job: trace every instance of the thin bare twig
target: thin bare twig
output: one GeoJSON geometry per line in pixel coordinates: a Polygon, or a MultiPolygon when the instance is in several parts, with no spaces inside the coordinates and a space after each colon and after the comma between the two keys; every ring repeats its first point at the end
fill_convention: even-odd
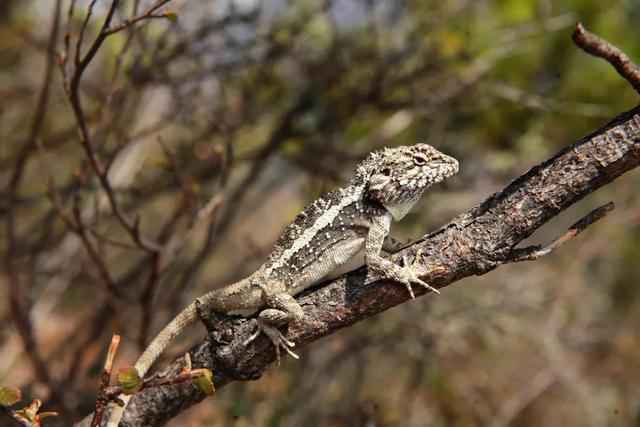
{"type": "Polygon", "coordinates": [[[110,384],[113,364],[118,347],[120,343],[120,335],[114,334],[111,341],[101,378],[101,382],[93,418],[91,423],[91,427],[96,427],[100,426],[105,409],[110,399],[109,395],[107,394],[107,390],[110,384]]]}
{"type": "MultiPolygon", "coordinates": [[[[116,10],[119,4],[119,0],[113,0],[98,35],[84,57],[76,53],[75,68],[69,84],[64,86],[80,131],[81,143],[92,169],[98,178],[100,184],[106,195],[113,214],[128,233],[139,248],[150,253],[157,253],[161,249],[158,245],[142,236],[140,228],[140,219],[137,217],[132,220],[125,215],[122,211],[116,199],[115,193],[109,181],[108,173],[100,163],[91,141],[91,136],[86,121],[81,101],[79,87],[82,75],[108,36],[107,32],[116,10]]],[[[81,37],[86,29],[86,25],[82,26],[81,37]]],[[[81,47],[77,44],[77,50],[81,47]]]]}
{"type": "Polygon", "coordinates": [[[636,64],[622,51],[605,40],[594,34],[586,30],[582,24],[578,23],[572,37],[575,44],[586,52],[597,57],[604,59],[612,65],[622,77],[628,81],[640,95],[640,67],[636,64]]]}
{"type": "Polygon", "coordinates": [[[125,242],[120,241],[109,237],[99,232],[92,228],[88,230],[92,235],[96,239],[114,247],[118,247],[122,249],[131,250],[135,250],[139,249],[138,247],[125,242]]]}
{"type": "Polygon", "coordinates": [[[592,224],[603,218],[616,207],[612,201],[606,204],[595,209],[575,223],[570,227],[567,232],[545,247],[538,245],[531,246],[523,248],[515,248],[511,254],[513,256],[507,261],[510,262],[533,261],[549,254],[562,245],[574,238],[592,224]]]}
{"type": "MultiPolygon", "coordinates": [[[[90,233],[101,238],[96,232],[85,226],[79,204],[79,198],[74,198],[74,204],[71,216],[66,212],[56,192],[53,172],[49,169],[47,161],[42,161],[43,169],[47,171],[49,176],[47,190],[47,196],[52,206],[54,211],[70,231],[79,237],[89,256],[96,266],[109,294],[118,297],[122,296],[106,265],[94,247],[88,235],[90,233]]],[[[44,148],[42,144],[38,144],[41,154],[41,159],[43,159],[45,154],[44,148]]],[[[110,238],[108,243],[115,244],[110,238]]],[[[124,244],[117,242],[121,245],[124,244]]]]}
{"type": "Polygon", "coordinates": [[[162,14],[154,14],[154,12],[172,0],[162,0],[150,7],[142,14],[126,20],[123,23],[112,28],[107,31],[107,35],[114,34],[127,28],[132,26],[141,21],[151,19],[167,19],[167,17],[164,13],[162,14]]]}
{"type": "Polygon", "coordinates": [[[75,66],[78,67],[81,65],[81,54],[82,46],[85,34],[90,20],[93,14],[93,10],[95,6],[97,0],[93,0],[90,4],[86,15],[81,27],[76,45],[74,60],[75,66]]]}
{"type": "MultiPolygon", "coordinates": [[[[118,8],[120,0],[113,0],[98,35],[92,44],[84,57],[83,58],[77,50],[76,55],[76,69],[71,82],[71,90],[77,94],[77,90],[81,78],[86,68],[93,59],[108,35],[106,33],[110,25],[116,10],[118,8]]],[[[89,12],[81,30],[78,42],[80,43],[86,29],[86,24],[91,14],[91,10],[95,0],[89,5],[89,12]]],[[[78,50],[81,46],[77,45],[78,50]]]]}
{"type": "Polygon", "coordinates": [[[41,412],[40,409],[42,405],[42,401],[38,399],[34,399],[30,404],[20,410],[16,410],[0,405],[0,409],[13,419],[15,422],[24,427],[42,427],[42,420],[49,417],[58,416],[60,413],[53,411],[45,411],[41,412]]]}
{"type": "MultiPolygon", "coordinates": [[[[109,294],[115,297],[123,297],[113,279],[104,261],[97,252],[88,236],[91,230],[85,226],[83,221],[78,198],[74,198],[74,204],[71,216],[66,212],[55,190],[55,185],[52,171],[48,169],[48,162],[42,161],[43,169],[47,171],[49,175],[47,190],[47,196],[52,206],[54,211],[63,222],[68,229],[79,237],[90,258],[96,266],[109,294]]],[[[45,154],[42,144],[37,144],[40,150],[43,158],[45,154]]]]}
{"type": "Polygon", "coordinates": [[[99,274],[105,284],[109,294],[119,298],[123,297],[122,293],[111,276],[111,274],[103,259],[94,247],[88,235],[87,227],[84,224],[81,213],[77,197],[76,199],[75,197],[72,211],[76,227],[75,231],[82,241],[90,258],[96,266],[99,274]]]}

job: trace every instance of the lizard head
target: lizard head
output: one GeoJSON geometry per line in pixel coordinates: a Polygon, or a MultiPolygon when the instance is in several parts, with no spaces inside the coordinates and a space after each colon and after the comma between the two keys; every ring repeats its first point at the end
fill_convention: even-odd
{"type": "Polygon", "coordinates": [[[372,154],[370,158],[372,169],[367,190],[367,197],[383,205],[391,214],[396,222],[405,216],[422,195],[424,191],[432,185],[440,182],[458,172],[459,165],[457,160],[442,153],[430,145],[422,143],[411,146],[402,146],[394,148],[387,148],[372,154]]]}

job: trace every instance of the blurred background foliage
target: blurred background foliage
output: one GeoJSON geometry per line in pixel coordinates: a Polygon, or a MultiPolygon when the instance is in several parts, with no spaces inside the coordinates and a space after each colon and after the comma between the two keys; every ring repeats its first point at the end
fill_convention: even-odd
{"type": "MultiPolygon", "coordinates": [[[[460,176],[431,190],[418,209],[393,231],[404,239],[419,236],[478,203],[539,162],[637,104],[637,94],[604,62],[587,56],[573,45],[569,36],[578,20],[640,62],[640,3],[636,0],[509,0],[397,1],[367,0],[171,1],[162,9],[169,17],[141,22],[109,37],[81,80],[80,93],[93,147],[125,213],[139,216],[142,234],[163,247],[159,260],[138,246],[116,217],[86,158],[55,53],[64,52],[64,35],[69,29],[73,49],[90,2],[78,1],[73,18],[67,21],[68,1],[2,0],[0,7],[0,200],[2,259],[0,314],[4,325],[0,338],[0,379],[63,413],[56,422],[67,425],[92,409],[103,359],[112,332],[125,336],[118,363],[131,363],[152,335],[195,296],[248,274],[263,261],[279,232],[305,204],[322,192],[345,182],[355,162],[377,147],[426,141],[461,160],[460,176]],[[81,228],[73,231],[65,216],[81,228]]],[[[616,201],[616,212],[552,256],[533,263],[508,266],[447,288],[442,295],[410,302],[301,350],[302,361],[289,360],[257,382],[235,384],[179,416],[169,425],[248,426],[640,426],[640,300],[636,281],[640,272],[638,173],[634,171],[555,219],[531,240],[544,243],[564,231],[579,215],[608,200],[616,201]]],[[[84,53],[98,32],[110,1],[98,1],[85,35],[84,53]]],[[[116,23],[140,14],[156,1],[127,0],[116,10],[116,23]]],[[[203,332],[201,327],[174,349],[177,356],[203,332]]]]}

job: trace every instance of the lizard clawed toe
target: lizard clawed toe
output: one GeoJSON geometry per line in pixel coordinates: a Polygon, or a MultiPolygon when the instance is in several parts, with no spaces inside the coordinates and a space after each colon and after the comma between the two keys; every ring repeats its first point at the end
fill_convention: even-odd
{"type": "Polygon", "coordinates": [[[267,324],[258,318],[257,325],[258,323],[257,330],[248,339],[243,342],[245,346],[249,344],[257,338],[262,333],[264,333],[274,345],[276,352],[276,362],[278,366],[280,365],[281,355],[280,350],[284,349],[289,355],[295,359],[299,359],[298,355],[289,348],[295,347],[295,343],[287,339],[283,333],[277,328],[267,324]]]}
{"type": "Polygon", "coordinates": [[[440,291],[422,280],[418,278],[413,268],[405,267],[399,270],[399,276],[397,280],[398,281],[405,285],[410,295],[411,299],[415,299],[415,295],[412,288],[412,284],[417,284],[424,287],[429,290],[437,294],[440,294],[440,291]]]}
{"type": "Polygon", "coordinates": [[[435,293],[440,295],[440,292],[437,288],[433,287],[419,278],[416,273],[415,267],[416,261],[420,258],[421,254],[421,250],[419,249],[415,256],[413,263],[410,263],[408,259],[406,254],[402,255],[403,266],[398,272],[398,280],[406,286],[409,292],[411,299],[416,299],[412,288],[412,283],[418,284],[435,293]]]}

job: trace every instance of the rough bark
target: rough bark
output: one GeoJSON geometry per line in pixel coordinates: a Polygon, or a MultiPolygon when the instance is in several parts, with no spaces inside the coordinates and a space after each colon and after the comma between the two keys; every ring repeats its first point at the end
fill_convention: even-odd
{"type": "MultiPolygon", "coordinates": [[[[515,247],[552,218],[587,195],[640,164],[640,105],[614,119],[608,124],[531,169],[504,189],[394,256],[398,263],[404,254],[412,261],[419,252],[418,261],[425,271],[423,279],[435,286],[442,288],[471,275],[482,275],[503,264],[522,259],[523,251],[515,247]]],[[[348,326],[407,301],[408,295],[403,286],[383,281],[364,286],[364,270],[359,270],[308,292],[298,298],[305,311],[307,323],[289,326],[287,336],[300,347],[348,326]]],[[[206,367],[213,371],[217,388],[238,380],[258,379],[275,358],[275,352],[268,340],[262,337],[247,347],[242,344],[253,331],[253,321],[240,319],[219,319],[206,339],[190,350],[193,367],[206,367]]],[[[161,424],[206,397],[190,384],[144,390],[133,398],[120,426],[155,426],[161,424]]],[[[183,365],[183,359],[177,359],[164,372],[177,372],[183,365]]],[[[424,288],[414,287],[416,295],[425,294],[424,288]]]]}

